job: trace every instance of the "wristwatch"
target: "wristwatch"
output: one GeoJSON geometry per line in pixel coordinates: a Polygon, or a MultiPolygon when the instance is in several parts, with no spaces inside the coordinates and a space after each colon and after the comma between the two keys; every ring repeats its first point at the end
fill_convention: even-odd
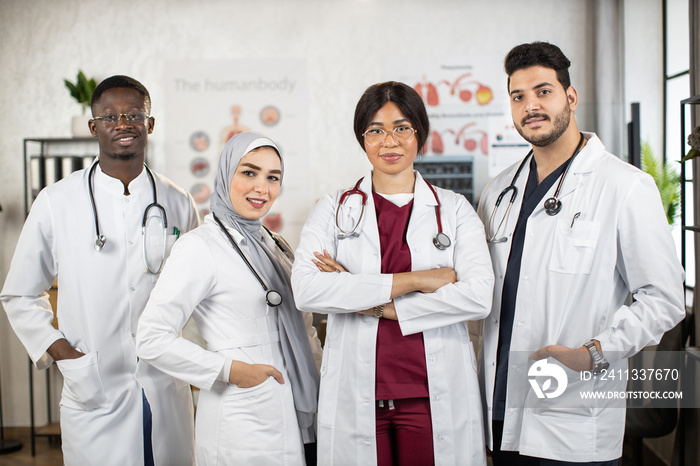
{"type": "Polygon", "coordinates": [[[584,345],[588,350],[591,356],[593,363],[593,367],[591,371],[594,374],[600,374],[603,370],[607,370],[609,366],[608,362],[594,344],[592,340],[587,341],[584,345]]]}

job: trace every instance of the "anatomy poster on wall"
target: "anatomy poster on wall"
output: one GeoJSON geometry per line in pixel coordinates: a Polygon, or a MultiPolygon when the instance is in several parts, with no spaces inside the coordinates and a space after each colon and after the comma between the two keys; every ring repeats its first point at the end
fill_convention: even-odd
{"type": "Polygon", "coordinates": [[[285,160],[285,174],[283,188],[280,196],[264,220],[265,226],[290,238],[298,238],[306,214],[299,209],[308,204],[309,192],[303,181],[309,164],[306,155],[308,151],[307,82],[305,61],[295,59],[247,60],[207,60],[169,61],[165,65],[167,126],[166,131],[166,156],[168,176],[175,182],[192,193],[202,216],[209,212],[209,203],[219,158],[225,143],[236,134],[246,131],[255,131],[269,137],[279,145],[285,160]]]}
{"type": "Polygon", "coordinates": [[[430,118],[431,129],[425,150],[426,162],[441,157],[459,156],[461,160],[471,160],[474,196],[476,200],[492,175],[489,170],[489,157],[492,150],[492,141],[498,136],[491,133],[496,129],[502,133],[506,125],[493,125],[494,118],[507,123],[510,119],[509,101],[506,86],[506,76],[500,61],[489,57],[427,57],[409,60],[399,57],[389,57],[384,62],[386,79],[401,81],[413,87],[422,96],[430,118]]]}

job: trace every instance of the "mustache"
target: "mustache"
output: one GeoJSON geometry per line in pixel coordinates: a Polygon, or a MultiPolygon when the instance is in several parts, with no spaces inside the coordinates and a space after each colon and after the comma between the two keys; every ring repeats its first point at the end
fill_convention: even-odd
{"type": "Polygon", "coordinates": [[[530,120],[540,118],[546,121],[550,119],[546,114],[535,113],[523,118],[521,121],[521,125],[523,125],[527,124],[530,120]]]}

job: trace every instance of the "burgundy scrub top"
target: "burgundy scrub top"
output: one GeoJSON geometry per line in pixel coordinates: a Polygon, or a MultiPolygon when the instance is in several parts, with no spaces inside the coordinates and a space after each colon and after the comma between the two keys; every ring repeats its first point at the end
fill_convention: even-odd
{"type": "MultiPolygon", "coordinates": [[[[384,400],[429,397],[424,345],[422,333],[403,336],[398,321],[379,319],[376,347],[376,400],[384,400]]],[[[406,240],[406,233],[413,204],[413,200],[401,208],[373,191],[373,197],[376,210],[381,252],[381,273],[391,274],[411,271],[411,261],[410,250],[406,240]]]]}

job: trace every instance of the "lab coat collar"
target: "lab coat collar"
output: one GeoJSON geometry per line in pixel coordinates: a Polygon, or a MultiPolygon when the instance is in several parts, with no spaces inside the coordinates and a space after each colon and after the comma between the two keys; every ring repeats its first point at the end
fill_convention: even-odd
{"type": "MultiPolygon", "coordinates": [[[[593,133],[588,133],[582,132],[583,136],[587,139],[586,145],[571,163],[572,164],[567,175],[567,179],[563,183],[559,198],[564,198],[575,190],[579,185],[582,179],[582,175],[588,174],[596,170],[605,151],[605,148],[599,138],[593,133]]],[[[556,182],[553,189],[556,189],[557,184],[556,182]]]]}
{"type": "MultiPolygon", "coordinates": [[[[246,244],[246,238],[236,229],[229,226],[224,223],[225,228],[234,240],[237,245],[246,244]]],[[[203,221],[206,223],[212,224],[219,233],[228,241],[220,230],[220,228],[216,221],[215,221],[212,213],[208,213],[203,221]]]]}
{"type": "Polygon", "coordinates": [[[426,182],[418,171],[414,171],[416,177],[414,189],[414,210],[417,205],[425,206],[433,208],[438,204],[437,200],[432,191],[426,182]]]}
{"type": "MultiPolygon", "coordinates": [[[[94,163],[97,164],[94,175],[94,183],[99,183],[100,187],[115,195],[124,195],[124,188],[121,181],[108,175],[102,171],[97,158],[94,163]]],[[[128,189],[131,194],[145,190],[151,191],[150,181],[144,167],[140,174],[133,180],[129,184],[128,189]]],[[[156,176],[154,173],[154,179],[156,176]]]]}
{"type": "Polygon", "coordinates": [[[578,156],[572,161],[572,165],[570,169],[570,173],[579,174],[588,173],[596,169],[605,151],[605,147],[595,133],[581,132],[587,141],[586,145],[582,149],[578,156]]]}

